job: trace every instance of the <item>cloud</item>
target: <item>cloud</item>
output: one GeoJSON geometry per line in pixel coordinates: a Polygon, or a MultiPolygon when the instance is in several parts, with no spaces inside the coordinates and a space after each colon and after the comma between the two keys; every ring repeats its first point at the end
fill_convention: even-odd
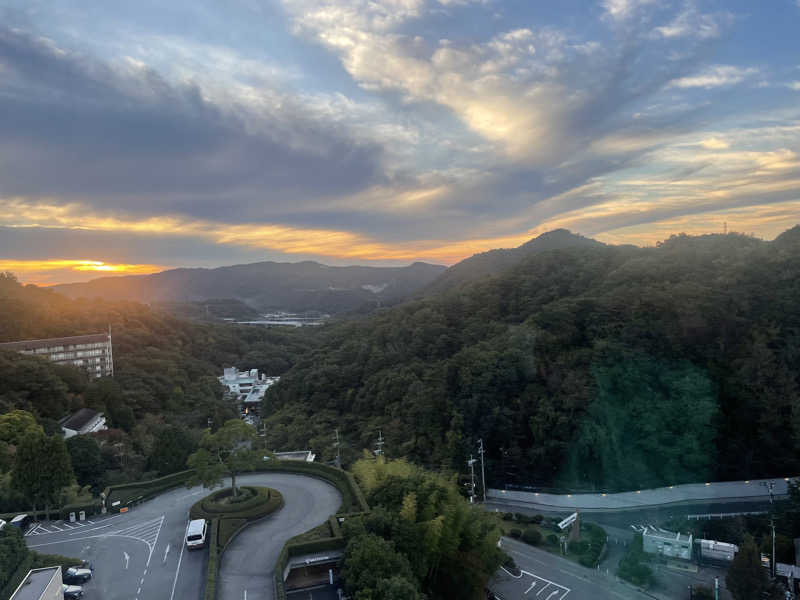
{"type": "Polygon", "coordinates": [[[695,74],[673,80],[670,84],[671,87],[686,88],[703,88],[707,89],[730,86],[738,84],[758,74],[759,69],[751,67],[739,67],[731,65],[713,65],[695,74]]]}
{"type": "Polygon", "coordinates": [[[624,20],[629,18],[641,7],[649,4],[653,4],[656,0],[603,0],[602,6],[608,16],[615,20],[624,20]]]}
{"type": "Polygon", "coordinates": [[[723,27],[733,21],[733,16],[729,13],[705,14],[700,12],[693,3],[687,3],[669,24],[656,27],[653,31],[657,37],[668,38],[692,38],[700,40],[714,39],[720,37],[723,27]]]}
{"type": "Polygon", "coordinates": [[[788,85],[786,86],[795,91],[800,91],[800,81],[794,81],[787,84],[788,85]]]}
{"type": "Polygon", "coordinates": [[[77,199],[108,208],[115,206],[147,213],[167,211],[208,217],[233,216],[244,221],[281,213],[289,203],[295,208],[325,197],[356,192],[383,180],[381,145],[355,138],[346,127],[324,119],[290,94],[266,94],[260,108],[238,104],[226,108],[207,99],[202,88],[191,82],[170,83],[158,73],[140,64],[109,65],[58,47],[54,42],[5,28],[0,32],[0,63],[3,69],[0,93],[0,193],[9,196],[54,196],[77,199]]]}

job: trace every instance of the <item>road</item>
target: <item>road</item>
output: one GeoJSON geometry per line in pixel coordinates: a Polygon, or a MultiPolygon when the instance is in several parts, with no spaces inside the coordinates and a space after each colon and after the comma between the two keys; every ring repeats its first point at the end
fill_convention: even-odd
{"type": "Polygon", "coordinates": [[[589,600],[652,600],[653,596],[640,592],[631,586],[618,582],[614,575],[609,575],[585,568],[565,559],[508,538],[502,538],[502,549],[514,559],[521,572],[517,577],[501,569],[490,582],[490,589],[502,600],[589,600]]]}
{"type": "Polygon", "coordinates": [[[285,505],[278,518],[270,518],[251,525],[238,535],[223,555],[221,564],[217,596],[219,600],[272,600],[274,566],[285,541],[321,524],[332,514],[336,513],[341,503],[341,496],[333,486],[320,480],[285,474],[271,475],[269,486],[279,490],[283,494],[285,505]]]}
{"type": "MultiPolygon", "coordinates": [[[[92,561],[95,569],[94,578],[84,587],[86,600],[191,600],[201,598],[205,582],[207,551],[186,552],[184,542],[189,507],[210,491],[197,487],[171,490],[135,507],[129,513],[92,518],[82,524],[46,523],[29,530],[25,538],[29,547],[43,553],[64,555],[92,561]]],[[[247,589],[251,599],[271,597],[272,581],[267,582],[270,596],[258,596],[255,589],[236,588],[240,576],[252,577],[247,584],[260,585],[265,582],[284,543],[288,538],[322,523],[339,508],[341,499],[334,487],[311,477],[280,473],[260,473],[239,476],[242,485],[262,485],[277,489],[283,494],[287,505],[279,512],[252,526],[257,533],[253,535],[247,529],[232,542],[223,560],[221,578],[231,584],[223,587],[226,595],[218,593],[219,600],[242,600],[242,590],[247,589]],[[236,561],[228,561],[228,552],[238,557],[236,561]]]]}
{"type": "Polygon", "coordinates": [[[490,501],[515,503],[532,505],[542,509],[592,512],[612,510],[640,510],[647,507],[656,507],[668,505],[704,504],[713,504],[768,501],[770,496],[766,483],[774,483],[774,494],[776,498],[784,498],[788,496],[788,484],[796,478],[787,477],[765,480],[756,480],[700,483],[679,485],[617,493],[556,494],[510,490],[487,489],[487,497],[490,501]]]}

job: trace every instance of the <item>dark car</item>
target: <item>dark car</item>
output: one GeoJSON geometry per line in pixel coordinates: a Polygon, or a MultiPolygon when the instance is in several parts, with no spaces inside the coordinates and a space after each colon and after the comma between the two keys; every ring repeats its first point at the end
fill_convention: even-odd
{"type": "Polygon", "coordinates": [[[63,579],[63,583],[73,585],[82,585],[92,577],[92,572],[89,568],[70,567],[64,572],[63,579]]]}

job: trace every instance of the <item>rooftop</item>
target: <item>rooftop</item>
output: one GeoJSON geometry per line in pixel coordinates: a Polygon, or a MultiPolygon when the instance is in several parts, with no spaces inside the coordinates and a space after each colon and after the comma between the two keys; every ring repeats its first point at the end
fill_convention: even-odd
{"type": "Polygon", "coordinates": [[[673,532],[648,526],[643,532],[643,535],[652,538],[656,538],[668,541],[686,542],[691,543],[692,539],[692,535],[685,535],[679,532],[673,532]]]}
{"type": "Polygon", "coordinates": [[[14,350],[18,351],[27,350],[34,350],[38,348],[45,348],[57,346],[64,346],[81,344],[107,342],[110,336],[105,332],[100,334],[95,334],[76,336],[21,341],[0,343],[0,349],[14,350]]]}
{"type": "Polygon", "coordinates": [[[60,566],[55,566],[31,570],[14,593],[9,600],[39,600],[52,580],[60,571],[60,566]]]}
{"type": "Polygon", "coordinates": [[[94,410],[89,408],[83,408],[78,411],[64,420],[60,422],[62,427],[71,430],[78,431],[101,414],[94,410]]]}

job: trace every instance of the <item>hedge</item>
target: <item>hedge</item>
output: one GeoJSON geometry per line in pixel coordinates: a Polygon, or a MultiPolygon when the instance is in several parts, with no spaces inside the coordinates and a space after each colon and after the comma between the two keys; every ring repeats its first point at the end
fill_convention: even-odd
{"type": "Polygon", "coordinates": [[[221,553],[226,549],[228,544],[232,539],[249,521],[244,518],[222,518],[219,523],[219,530],[218,541],[220,548],[221,553]]]}
{"type": "Polygon", "coordinates": [[[209,551],[205,591],[204,594],[204,600],[216,600],[216,587],[219,567],[218,560],[219,556],[218,549],[218,520],[215,519],[211,521],[209,540],[208,545],[209,551]]]}
{"type": "Polygon", "coordinates": [[[178,486],[186,484],[195,473],[191,470],[186,470],[151,480],[122,484],[111,486],[104,491],[106,498],[106,505],[111,512],[118,512],[120,508],[134,501],[141,501],[178,486]],[[121,503],[113,508],[112,504],[117,501],[121,503]]]}
{"type": "Polygon", "coordinates": [[[219,497],[220,493],[228,490],[221,490],[195,503],[190,510],[190,517],[194,519],[203,518],[208,519],[221,518],[243,518],[249,521],[263,517],[283,507],[283,497],[277,490],[263,487],[248,487],[257,492],[256,498],[243,502],[241,506],[233,505],[228,505],[224,507],[213,502],[205,503],[210,498],[219,497]]]}
{"type": "Polygon", "coordinates": [[[99,499],[95,499],[89,502],[63,505],[60,509],[60,518],[65,521],[69,519],[69,513],[74,512],[77,520],[79,518],[79,514],[81,511],[85,511],[86,515],[93,515],[101,512],[102,503],[99,499]]]}

